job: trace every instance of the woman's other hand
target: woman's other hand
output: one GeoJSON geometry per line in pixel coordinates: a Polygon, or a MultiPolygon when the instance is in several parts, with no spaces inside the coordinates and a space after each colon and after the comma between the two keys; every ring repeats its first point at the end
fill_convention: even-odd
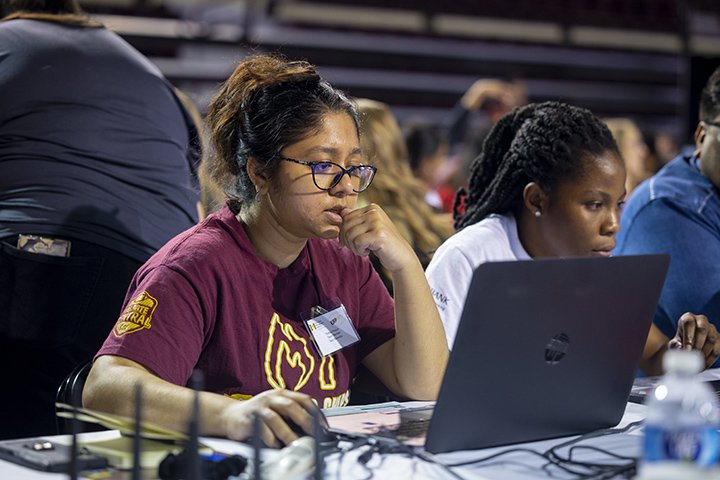
{"type": "Polygon", "coordinates": [[[680,348],[689,350],[694,349],[701,351],[705,358],[706,364],[706,368],[712,366],[720,354],[720,339],[715,325],[709,321],[705,315],[697,315],[689,312],[682,315],[678,322],[678,328],[675,337],[670,340],[668,344],[668,348],[680,348]]]}

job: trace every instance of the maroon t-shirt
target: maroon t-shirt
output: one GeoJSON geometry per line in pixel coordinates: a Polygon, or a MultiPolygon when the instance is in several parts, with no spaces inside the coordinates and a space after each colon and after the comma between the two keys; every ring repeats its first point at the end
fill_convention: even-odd
{"type": "Polygon", "coordinates": [[[345,405],[349,398],[349,388],[359,363],[365,356],[394,336],[394,316],[393,301],[367,258],[357,256],[334,240],[311,239],[295,261],[283,270],[257,257],[243,226],[226,206],[198,225],[172,239],[139,269],[130,286],[120,318],[97,355],[113,354],[138,362],[172,384],[186,385],[194,368],[201,369],[205,375],[206,390],[244,399],[271,388],[284,388],[309,394],[324,408],[345,405]],[[317,352],[302,318],[314,305],[329,309],[338,300],[344,305],[361,338],[359,342],[324,358],[317,352]]]}

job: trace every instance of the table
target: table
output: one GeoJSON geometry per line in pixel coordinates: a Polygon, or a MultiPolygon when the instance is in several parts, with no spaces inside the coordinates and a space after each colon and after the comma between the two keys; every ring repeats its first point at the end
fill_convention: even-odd
{"type": "MultiPolygon", "coordinates": [[[[364,468],[356,460],[370,447],[363,447],[342,455],[337,453],[329,455],[326,460],[326,478],[358,479],[368,477],[371,471],[376,478],[408,478],[411,474],[413,479],[431,479],[454,478],[451,473],[439,466],[417,459],[408,458],[399,454],[373,455],[364,468]]],[[[518,453],[487,463],[455,468],[451,470],[461,478],[484,480],[525,480],[549,477],[541,470],[544,460],[529,453],[518,453]]],[[[636,428],[628,432],[590,440],[589,444],[624,455],[639,456],[642,432],[636,428]]],[[[447,464],[472,460],[513,448],[521,447],[541,452],[568,439],[555,439],[507,447],[500,447],[475,451],[455,452],[436,456],[439,461],[447,464]]],[[[0,460],[0,478],[11,480],[51,480],[68,479],[67,474],[57,474],[40,472],[0,460]]],[[[203,438],[202,442],[218,451],[231,454],[240,454],[250,458],[253,451],[248,445],[223,439],[203,438]]],[[[644,419],[645,406],[629,403],[619,426],[644,419]]],[[[116,430],[81,434],[84,438],[107,439],[120,435],[116,430]]],[[[587,452],[582,458],[589,461],[598,461],[602,457],[595,452],[587,452]]],[[[69,436],[47,437],[59,443],[70,443],[69,436]]],[[[574,478],[557,470],[553,470],[554,478],[574,478]]],[[[262,453],[270,459],[277,451],[267,450],[262,453]]]]}
{"type": "MultiPolygon", "coordinates": [[[[552,478],[541,468],[546,461],[528,451],[542,452],[575,437],[566,438],[527,443],[519,445],[485,449],[474,451],[463,451],[437,455],[435,459],[445,464],[451,464],[475,460],[512,449],[523,448],[528,450],[486,462],[453,468],[452,473],[440,466],[414,458],[408,458],[399,454],[373,455],[366,464],[367,469],[359,464],[358,460],[370,447],[362,447],[344,454],[334,453],[326,458],[326,479],[366,479],[371,473],[377,479],[394,478],[433,479],[460,478],[478,480],[526,480],[548,478],[565,479],[576,478],[570,474],[554,468],[552,478]]],[[[589,440],[583,443],[625,456],[640,457],[642,434],[641,428],[633,428],[626,432],[589,440]]],[[[0,460],[0,480],[51,480],[68,479],[67,474],[56,474],[41,472],[0,460]]],[[[202,442],[219,452],[242,455],[251,459],[253,452],[251,447],[245,444],[224,439],[203,438],[202,442]]],[[[645,405],[628,403],[618,427],[623,427],[645,418],[645,405]]],[[[81,434],[85,438],[100,440],[113,438],[120,435],[116,430],[81,434]]],[[[608,458],[595,451],[582,451],[581,458],[592,463],[608,458]]],[[[720,368],[702,372],[701,378],[708,380],[720,379],[720,368]]],[[[263,459],[269,459],[278,454],[277,450],[263,450],[263,459]]],[[[48,437],[59,443],[70,443],[70,436],[48,437]]],[[[636,381],[637,386],[647,386],[654,379],[642,378],[636,381]]],[[[565,448],[561,453],[567,453],[565,448]]]]}

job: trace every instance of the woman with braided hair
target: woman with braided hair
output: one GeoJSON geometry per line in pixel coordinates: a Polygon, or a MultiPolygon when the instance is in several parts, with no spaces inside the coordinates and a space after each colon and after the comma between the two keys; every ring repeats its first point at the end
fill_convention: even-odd
{"type": "MultiPolygon", "coordinates": [[[[482,152],[473,163],[467,190],[461,189],[456,196],[454,207],[455,226],[459,231],[438,249],[426,272],[437,305],[445,327],[448,344],[452,347],[473,271],[483,262],[578,256],[609,256],[614,248],[625,191],[626,170],[619,150],[608,128],[588,110],[556,102],[548,102],[519,108],[501,118],[487,137],[482,152]]],[[[717,331],[705,316],[686,313],[680,320],[677,334],[671,341],[653,325],[649,333],[640,367],[648,374],[660,374],[662,354],[668,348],[696,348],[703,351],[709,367],[720,353],[717,331]]]]}

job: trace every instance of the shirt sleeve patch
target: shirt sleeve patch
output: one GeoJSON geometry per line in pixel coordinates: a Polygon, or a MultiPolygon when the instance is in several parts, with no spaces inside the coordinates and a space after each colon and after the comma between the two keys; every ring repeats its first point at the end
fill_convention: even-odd
{"type": "Polygon", "coordinates": [[[120,316],[113,330],[114,335],[118,337],[138,331],[151,328],[151,322],[153,314],[158,304],[157,299],[152,296],[146,291],[143,291],[130,301],[123,312],[120,316]]]}

